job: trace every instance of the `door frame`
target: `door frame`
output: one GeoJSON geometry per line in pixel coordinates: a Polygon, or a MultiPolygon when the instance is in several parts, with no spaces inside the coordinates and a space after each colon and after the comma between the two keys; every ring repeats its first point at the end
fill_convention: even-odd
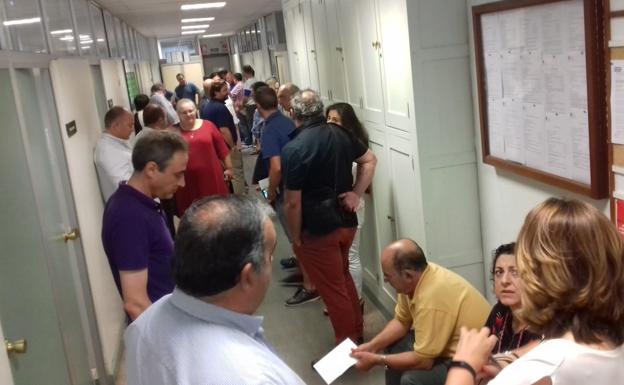
{"type": "MultiPolygon", "coordinates": [[[[74,242],[68,242],[69,266],[68,276],[72,279],[77,298],[84,343],[89,356],[88,360],[91,372],[91,378],[99,380],[100,385],[112,385],[112,380],[106,370],[98,328],[97,321],[82,242],[80,238],[74,242]]],[[[25,125],[24,113],[25,109],[19,97],[19,88],[17,88],[15,70],[20,69],[28,69],[32,70],[43,69],[49,70],[50,62],[61,56],[35,54],[18,52],[0,51],[0,69],[8,69],[15,97],[16,112],[20,133],[24,146],[24,152],[29,171],[30,186],[37,186],[32,174],[33,158],[25,125]]],[[[67,226],[67,230],[78,227],[78,222],[73,193],[70,188],[62,186],[71,186],[67,168],[65,152],[60,137],[58,149],[47,140],[47,150],[50,156],[50,161],[59,172],[53,175],[56,200],[61,208],[62,220],[67,226]]],[[[43,99],[41,82],[35,82],[37,93],[37,102],[43,113],[47,112],[47,105],[43,99]]],[[[64,331],[64,321],[60,316],[58,322],[60,332],[64,342],[68,343],[64,331]]],[[[8,361],[8,356],[4,350],[0,354],[0,374],[2,374],[3,363],[8,361]]],[[[58,310],[63,300],[53,291],[54,305],[58,310]]],[[[41,207],[41,201],[40,192],[34,191],[36,206],[41,207]]],[[[51,256],[48,247],[44,247],[44,259],[49,262],[51,256]]],[[[56,277],[51,274],[50,278],[53,288],[57,286],[56,277]]],[[[43,229],[43,219],[38,215],[39,224],[43,229]]],[[[56,114],[56,101],[53,99],[54,106],[56,114]]],[[[67,356],[65,345],[62,349],[67,356]]],[[[49,87],[52,89],[51,77],[49,87]]],[[[11,374],[10,363],[8,369],[11,374]]],[[[1,323],[0,334],[2,334],[1,323]]],[[[59,131],[55,135],[60,135],[59,131]]]]}

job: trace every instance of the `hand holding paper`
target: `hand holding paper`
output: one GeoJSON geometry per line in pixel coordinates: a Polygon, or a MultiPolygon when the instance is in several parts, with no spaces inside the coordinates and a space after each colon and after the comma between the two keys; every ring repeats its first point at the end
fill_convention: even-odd
{"type": "Polygon", "coordinates": [[[330,384],[340,376],[358,361],[350,356],[351,350],[357,347],[353,341],[349,339],[345,339],[342,343],[337,346],[325,356],[313,365],[314,368],[328,385],[330,384]]]}

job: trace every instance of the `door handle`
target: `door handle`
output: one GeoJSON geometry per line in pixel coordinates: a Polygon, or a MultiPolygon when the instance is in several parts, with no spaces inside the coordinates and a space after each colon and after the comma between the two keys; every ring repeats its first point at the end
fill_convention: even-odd
{"type": "Polygon", "coordinates": [[[71,230],[71,231],[64,234],[63,235],[63,239],[66,244],[69,240],[73,241],[80,237],[80,233],[78,229],[76,228],[75,228],[71,230]]]}
{"type": "Polygon", "coordinates": [[[387,218],[389,220],[392,222],[395,222],[395,218],[392,216],[388,215],[387,218]]]}
{"type": "Polygon", "coordinates": [[[5,340],[5,345],[7,353],[23,354],[26,353],[27,349],[27,341],[23,339],[12,342],[7,341],[9,340],[5,340]]]}

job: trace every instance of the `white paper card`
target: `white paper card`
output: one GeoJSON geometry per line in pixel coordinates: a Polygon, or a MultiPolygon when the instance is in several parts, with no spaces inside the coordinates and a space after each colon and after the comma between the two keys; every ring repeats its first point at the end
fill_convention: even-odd
{"type": "Polygon", "coordinates": [[[618,144],[624,144],[624,60],[613,60],[611,64],[611,122],[612,142],[618,144]]]}
{"type": "Polygon", "coordinates": [[[342,343],[337,346],[314,365],[314,368],[328,385],[330,384],[358,361],[350,356],[352,350],[358,346],[350,339],[345,339],[342,343]]]}

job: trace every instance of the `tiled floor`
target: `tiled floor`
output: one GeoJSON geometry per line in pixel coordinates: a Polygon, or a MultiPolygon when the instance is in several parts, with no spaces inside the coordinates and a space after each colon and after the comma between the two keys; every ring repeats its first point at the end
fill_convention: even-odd
{"type": "MultiPolygon", "coordinates": [[[[265,317],[264,327],[267,339],[274,347],[282,359],[309,385],[320,385],[325,384],[321,378],[311,367],[311,361],[321,357],[334,347],[334,338],[332,328],[328,318],[322,314],[323,306],[322,300],[295,307],[284,307],[284,301],[292,295],[297,288],[279,286],[279,280],[287,274],[279,268],[279,259],[290,255],[290,247],[281,228],[278,223],[278,246],[274,256],[273,279],[263,304],[257,313],[265,317]]],[[[352,368],[332,384],[339,384],[380,385],[384,384],[384,372],[382,368],[377,368],[368,373],[359,372],[352,368]]],[[[369,339],[382,329],[386,322],[383,316],[369,300],[365,306],[365,341],[369,339]]],[[[253,164],[254,157],[247,155],[244,157],[246,177],[250,175],[253,164]]],[[[122,364],[117,377],[116,385],[126,385],[125,372],[125,365],[122,364]]]]}

